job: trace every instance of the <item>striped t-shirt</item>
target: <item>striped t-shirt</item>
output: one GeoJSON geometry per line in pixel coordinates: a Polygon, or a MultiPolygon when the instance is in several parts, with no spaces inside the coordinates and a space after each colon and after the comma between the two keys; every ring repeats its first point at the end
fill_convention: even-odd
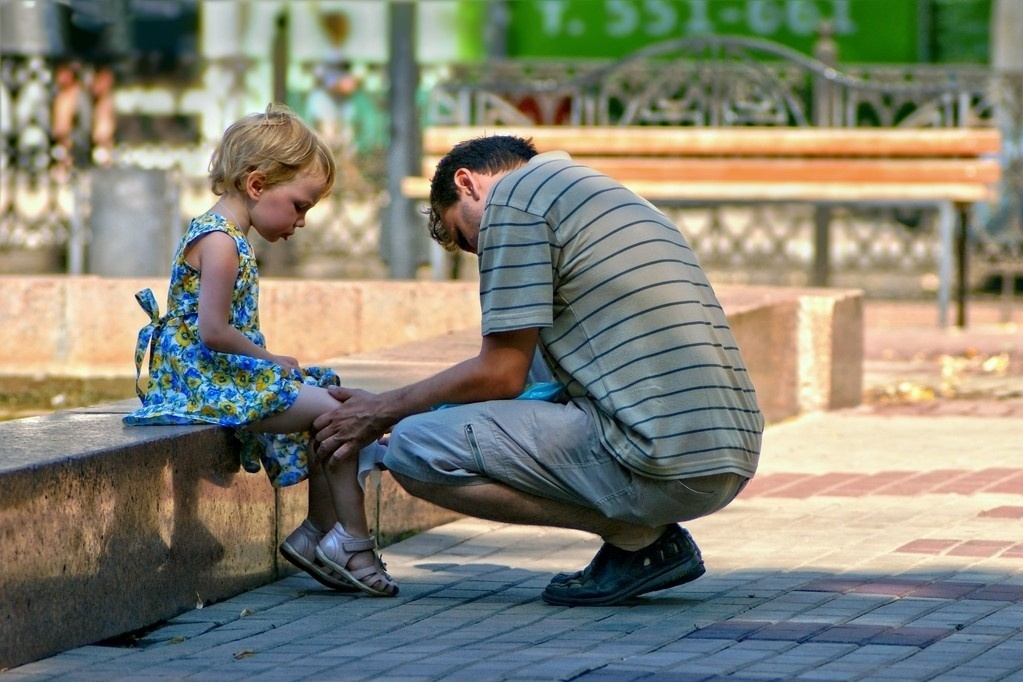
{"type": "Polygon", "coordinates": [[[540,328],[540,347],[556,378],[566,385],[570,398],[594,418],[602,445],[628,468],[653,478],[672,479],[732,472],[751,478],[757,466],[763,423],[752,384],[721,307],[696,258],[680,231],[656,208],[612,179],[577,163],[561,151],[539,155],[492,186],[480,230],[479,257],[483,334],[534,327],[540,328]]]}

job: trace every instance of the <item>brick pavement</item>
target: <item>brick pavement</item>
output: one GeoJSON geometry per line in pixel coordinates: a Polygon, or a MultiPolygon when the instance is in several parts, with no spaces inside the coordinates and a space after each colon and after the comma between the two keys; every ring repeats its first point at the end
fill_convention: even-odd
{"type": "MultiPolygon", "coordinates": [[[[1013,369],[1005,374],[1009,396],[938,397],[929,401],[873,402],[857,408],[802,417],[768,427],[759,475],[736,501],[722,512],[687,524],[703,551],[709,572],[691,584],[643,597],[620,607],[570,608],[546,606],[538,597],[553,572],[584,566],[598,546],[593,537],[570,531],[516,527],[464,518],[384,549],[384,558],[402,587],[398,599],[384,600],[330,593],[307,577],[296,575],[221,603],[197,608],[132,641],[130,646],[86,646],[6,672],[3,679],[396,680],[485,680],[679,681],[719,679],[910,680],[1023,680],[1023,413],[1013,392],[1013,369]]],[[[898,337],[927,356],[929,345],[913,332],[888,332],[888,352],[898,337]]],[[[868,367],[868,389],[893,377],[890,365],[868,367]]],[[[1017,344],[1013,329],[995,341],[1017,344]]],[[[868,362],[892,357],[869,351],[868,362]]]]}

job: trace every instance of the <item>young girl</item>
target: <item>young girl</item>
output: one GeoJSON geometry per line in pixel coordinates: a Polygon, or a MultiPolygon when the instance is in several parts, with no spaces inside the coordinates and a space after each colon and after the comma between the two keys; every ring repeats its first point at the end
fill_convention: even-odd
{"type": "Polygon", "coordinates": [[[212,192],[220,198],[206,213],[192,220],[173,260],[166,315],[161,317],[151,289],[135,295],[153,321],[140,332],[135,362],[139,373],[148,346],[150,353],[148,389],[138,392],[144,406],[123,418],[130,425],[211,423],[235,428],[242,445],[242,464],[246,471],[259,472],[261,462],[274,487],[288,486],[309,478],[307,519],[279,546],[283,556],[327,586],[344,591],[359,590],[375,596],[395,596],[399,590],[375,552],[375,538],[369,534],[357,457],[320,464],[309,457],[310,429],[314,418],[339,406],[324,387],[340,381],[329,368],[301,368],[295,358],[269,353],[258,323],[258,267],[248,237],[250,229],[269,242],[288,239],[304,224],[306,212],[332,189],[336,171],[331,151],[315,133],[285,106],[270,104],[264,113],[246,116],[229,127],[211,157],[209,172],[212,192]]]}

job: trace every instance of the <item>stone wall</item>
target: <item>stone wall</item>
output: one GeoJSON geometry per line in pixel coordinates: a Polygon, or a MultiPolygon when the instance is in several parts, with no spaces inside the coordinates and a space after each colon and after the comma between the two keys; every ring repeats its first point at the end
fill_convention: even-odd
{"type": "MultiPolygon", "coordinates": [[[[293,280],[263,278],[260,283],[260,320],[270,351],[295,357],[303,364],[413,341],[479,324],[478,284],[474,282],[293,280]]],[[[95,276],[0,276],[0,375],[131,376],[135,370],[133,360],[138,331],[149,321],[133,296],[138,289],[152,288],[162,312],[166,310],[167,279],[104,278],[95,276]]]]}

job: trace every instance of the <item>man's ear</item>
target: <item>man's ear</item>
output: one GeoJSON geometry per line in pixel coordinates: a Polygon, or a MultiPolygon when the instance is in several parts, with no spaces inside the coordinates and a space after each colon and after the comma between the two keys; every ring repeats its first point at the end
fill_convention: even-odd
{"type": "Polygon", "coordinates": [[[265,185],[265,174],[261,171],[251,171],[246,178],[245,187],[246,193],[251,200],[256,200],[260,197],[265,185]]]}
{"type": "Polygon", "coordinates": [[[478,199],[478,191],[476,185],[475,180],[469,170],[464,168],[460,168],[455,171],[453,179],[456,189],[460,194],[465,193],[474,199],[478,199]]]}

